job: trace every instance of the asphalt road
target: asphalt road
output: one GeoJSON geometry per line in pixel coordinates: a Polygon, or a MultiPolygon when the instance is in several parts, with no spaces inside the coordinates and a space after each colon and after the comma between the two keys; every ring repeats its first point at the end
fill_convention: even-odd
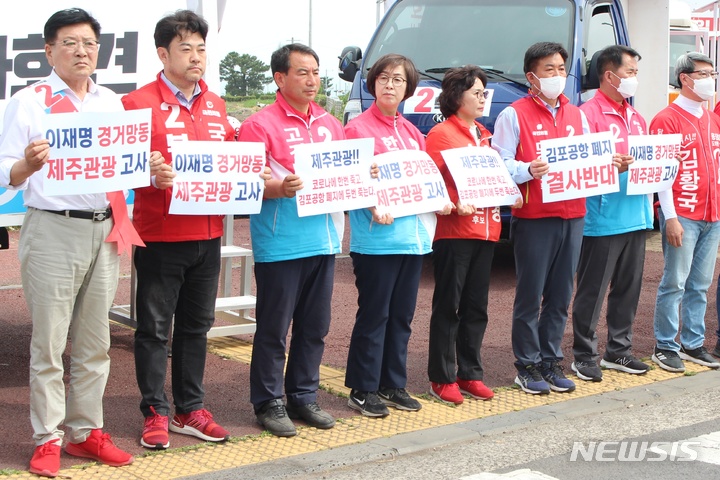
{"type": "Polygon", "coordinates": [[[670,478],[710,479],[719,477],[720,449],[720,404],[717,400],[720,393],[720,371],[707,371],[694,376],[684,376],[646,386],[603,394],[399,436],[375,444],[345,447],[281,461],[187,478],[198,480],[227,480],[237,478],[313,480],[317,479],[350,480],[361,478],[390,479],[426,478],[436,480],[488,480],[492,478],[583,480],[605,480],[615,478],[630,478],[634,480],[652,480],[670,478]],[[611,452],[620,451],[623,442],[638,452],[654,443],[656,449],[646,453],[642,460],[630,462],[618,460],[623,456],[611,452]],[[573,446],[578,443],[587,453],[592,443],[606,442],[605,452],[586,460],[580,455],[572,456],[573,446]],[[676,455],[670,455],[674,443],[676,455]]]}
{"type": "MultiPolygon", "coordinates": [[[[26,470],[34,447],[29,419],[28,396],[28,372],[31,325],[21,288],[17,250],[18,232],[11,232],[11,249],[0,251],[0,411],[0,417],[11,420],[0,423],[0,469],[26,470]]],[[[104,400],[105,414],[105,427],[118,445],[136,456],[146,451],[137,443],[142,427],[132,353],[133,331],[112,325],[111,372],[104,400]]],[[[514,265],[510,248],[499,245],[493,265],[489,307],[490,321],[483,345],[483,356],[486,383],[493,388],[511,385],[515,375],[510,338],[510,323],[515,284],[514,265]]],[[[210,355],[207,362],[205,380],[207,408],[213,412],[216,420],[236,436],[259,434],[261,430],[256,423],[249,400],[249,365],[210,355]]],[[[338,257],[336,266],[332,324],[327,338],[323,363],[336,368],[344,368],[357,304],[357,298],[351,261],[346,255],[338,257]]],[[[427,375],[427,343],[433,282],[431,260],[427,258],[424,266],[411,338],[408,349],[408,391],[417,394],[427,393],[429,386],[427,375]]],[[[652,317],[657,286],[662,272],[662,259],[657,239],[658,233],[650,233],[644,273],[644,284],[635,325],[634,352],[638,357],[650,357],[653,346],[652,317]]],[[[320,391],[318,403],[338,418],[353,416],[357,413],[346,407],[346,399],[320,391]]],[[[130,259],[124,255],[121,259],[121,277],[115,303],[123,305],[129,303],[130,259]]],[[[717,317],[714,294],[709,300],[707,315],[708,331],[706,346],[713,348],[717,317]]],[[[237,219],[235,223],[235,244],[249,247],[248,219],[237,219]]],[[[568,321],[563,342],[567,372],[571,360],[572,326],[568,321]]],[[[199,443],[193,438],[171,433],[172,447],[182,447],[199,443]]],[[[61,462],[64,468],[84,462],[64,455],[61,462]]],[[[604,346],[605,329],[602,320],[599,329],[601,353],[604,346]]],[[[234,286],[239,285],[239,273],[234,271],[234,286]]],[[[344,253],[350,236],[346,234],[344,253]]],[[[242,338],[252,342],[252,334],[242,338]]],[[[714,281],[709,291],[716,292],[714,281]]],[[[170,391],[169,380],[165,388],[170,391]]]]}

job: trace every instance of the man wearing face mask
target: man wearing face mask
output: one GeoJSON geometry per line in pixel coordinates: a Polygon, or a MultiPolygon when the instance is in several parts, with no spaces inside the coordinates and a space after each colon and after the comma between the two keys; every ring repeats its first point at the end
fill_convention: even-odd
{"type": "Polygon", "coordinates": [[[708,289],[712,281],[720,237],[720,186],[718,182],[718,152],[720,148],[720,117],[706,109],[706,102],[714,98],[717,74],[709,57],[693,51],[680,57],[676,62],[675,72],[681,91],[676,100],[657,114],[650,124],[650,134],[667,134],[678,133],[682,135],[679,170],[672,189],[659,193],[660,208],[659,217],[663,244],[664,268],[656,299],[654,322],[656,345],[652,360],[665,370],[676,372],[684,372],[683,359],[712,368],[720,368],[720,362],[713,358],[704,347],[705,317],[708,289]],[[680,329],[680,342],[675,341],[680,329]],[[678,328],[682,317],[682,329],[678,328]]]}
{"type": "Polygon", "coordinates": [[[523,208],[513,209],[510,237],[513,242],[517,277],[512,327],[512,342],[518,373],[515,382],[526,392],[532,394],[547,394],[551,389],[560,392],[572,392],[576,385],[565,377],[560,363],[563,358],[561,346],[582,239],[585,210],[585,199],[568,200],[549,203],[543,203],[540,180],[549,170],[548,164],[540,159],[539,141],[590,132],[585,114],[563,95],[566,77],[565,62],[569,55],[560,43],[540,42],[531,46],[525,54],[524,69],[530,88],[529,95],[515,102],[500,113],[495,124],[493,146],[500,154],[523,195],[523,208]]]}
{"type": "Polygon", "coordinates": [[[587,197],[583,240],[577,274],[577,289],[572,312],[574,338],[573,351],[575,360],[571,368],[581,380],[598,382],[602,380],[602,372],[597,364],[598,354],[596,329],[604,299],[609,287],[606,321],[608,333],[605,353],[601,361],[603,367],[633,374],[645,374],[650,367],[631,356],[632,328],[641,291],[645,254],[646,230],[653,228],[653,213],[649,195],[627,195],[627,166],[634,161],[628,153],[628,135],[647,135],[646,122],[626,99],[634,96],[638,83],[637,79],[639,54],[632,48],[620,45],[613,45],[602,50],[597,56],[597,69],[599,88],[593,98],[580,107],[587,117],[592,132],[615,131],[615,158],[619,165],[620,192],[587,197]]]}

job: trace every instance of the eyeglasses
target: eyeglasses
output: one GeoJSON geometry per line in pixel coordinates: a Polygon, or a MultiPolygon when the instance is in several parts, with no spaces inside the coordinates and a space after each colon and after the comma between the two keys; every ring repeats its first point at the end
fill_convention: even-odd
{"type": "Polygon", "coordinates": [[[375,80],[381,85],[386,85],[390,80],[393,86],[398,87],[402,86],[407,80],[403,78],[398,76],[391,77],[387,75],[379,75],[375,80]]]}
{"type": "Polygon", "coordinates": [[[490,92],[487,90],[478,90],[470,93],[475,96],[479,99],[482,97],[482,98],[487,99],[489,95],[490,92]]]}
{"type": "Polygon", "coordinates": [[[689,73],[691,73],[698,74],[701,79],[703,79],[711,77],[715,80],[718,76],[718,72],[716,71],[698,70],[696,70],[689,73]]]}
{"type": "Polygon", "coordinates": [[[80,44],[82,45],[86,51],[95,51],[99,48],[100,44],[97,40],[86,40],[79,42],[75,40],[63,40],[63,41],[50,44],[53,45],[59,45],[69,50],[76,50],[80,44]]]}

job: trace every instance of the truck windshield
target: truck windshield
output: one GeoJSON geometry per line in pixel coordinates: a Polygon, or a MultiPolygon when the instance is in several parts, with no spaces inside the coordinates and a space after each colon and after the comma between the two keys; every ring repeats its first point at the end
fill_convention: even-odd
{"type": "Polygon", "coordinates": [[[470,64],[478,65],[496,74],[490,78],[495,82],[498,78],[524,83],[523,58],[527,48],[537,41],[550,41],[564,44],[572,58],[574,10],[574,3],[569,0],[400,0],[384,19],[367,53],[365,64],[368,68],[381,56],[388,53],[402,54],[412,59],[423,77],[441,79],[443,72],[449,68],[470,64]]]}

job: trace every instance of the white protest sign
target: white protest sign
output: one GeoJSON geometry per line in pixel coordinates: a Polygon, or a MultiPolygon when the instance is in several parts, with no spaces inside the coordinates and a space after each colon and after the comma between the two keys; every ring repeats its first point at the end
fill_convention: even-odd
{"type": "Polygon", "coordinates": [[[493,207],[504,205],[513,205],[521,195],[517,186],[513,181],[499,154],[493,149],[487,146],[477,147],[470,146],[441,151],[441,153],[455,183],[461,203],[473,205],[477,208],[493,207]]]}
{"type": "Polygon", "coordinates": [[[370,167],[373,161],[374,138],[357,139],[303,144],[295,145],[294,152],[295,161],[294,166],[295,173],[303,180],[303,189],[296,193],[298,215],[302,217],[372,207],[375,203],[375,187],[370,184],[370,167]]]}
{"type": "MultiPolygon", "coordinates": [[[[0,42],[2,46],[2,79],[0,91],[0,128],[3,122],[3,112],[8,101],[15,92],[49,75],[52,71],[45,54],[44,26],[49,17],[60,10],[77,7],[85,9],[100,22],[102,29],[99,38],[100,46],[93,75],[95,83],[109,88],[119,95],[127,94],[156,79],[158,70],[162,68],[155,49],[153,36],[157,21],[166,14],[182,8],[190,8],[202,13],[202,2],[185,0],[126,0],[121,3],[92,0],[34,0],[30,2],[5,2],[10,13],[0,16],[0,42]]],[[[25,211],[22,191],[0,188],[0,225],[20,225],[25,211]]],[[[222,10],[219,4],[227,0],[212,0],[213,5],[218,2],[217,17],[205,0],[205,18],[210,24],[207,41],[211,45],[218,45],[216,38],[222,10]]],[[[219,69],[220,55],[210,55],[204,79],[213,91],[220,90],[219,69]]],[[[128,198],[128,203],[132,203],[134,198],[132,192],[128,198]]]]}
{"type": "Polygon", "coordinates": [[[619,191],[619,175],[612,159],[614,151],[614,140],[610,131],[590,134],[545,140],[540,142],[541,160],[548,162],[550,169],[548,173],[542,177],[543,202],[548,203],[557,201],[568,200],[615,192],[619,191]]]}
{"type": "Polygon", "coordinates": [[[672,187],[679,169],[679,161],[675,156],[680,153],[682,134],[664,134],[662,135],[632,135],[628,137],[629,154],[633,156],[635,161],[628,166],[627,187],[627,195],[647,194],[668,190],[672,187]]]}
{"type": "Polygon", "coordinates": [[[173,190],[169,212],[173,214],[200,215],[256,214],[260,212],[264,189],[264,182],[260,177],[265,165],[265,144],[257,142],[183,141],[169,142],[173,170],[177,175],[173,181],[173,190]]]}
{"type": "Polygon", "coordinates": [[[43,171],[43,190],[47,196],[102,193],[148,186],[150,182],[148,159],[150,151],[150,131],[151,109],[133,111],[103,112],[77,112],[48,115],[43,116],[43,135],[50,142],[50,157],[43,171]]]}
{"type": "Polygon", "coordinates": [[[451,202],[443,179],[438,168],[426,152],[419,150],[400,150],[376,155],[374,159],[378,166],[380,171],[378,178],[374,180],[376,186],[377,196],[376,206],[380,214],[389,213],[396,218],[417,214],[439,211],[451,202]]]}

